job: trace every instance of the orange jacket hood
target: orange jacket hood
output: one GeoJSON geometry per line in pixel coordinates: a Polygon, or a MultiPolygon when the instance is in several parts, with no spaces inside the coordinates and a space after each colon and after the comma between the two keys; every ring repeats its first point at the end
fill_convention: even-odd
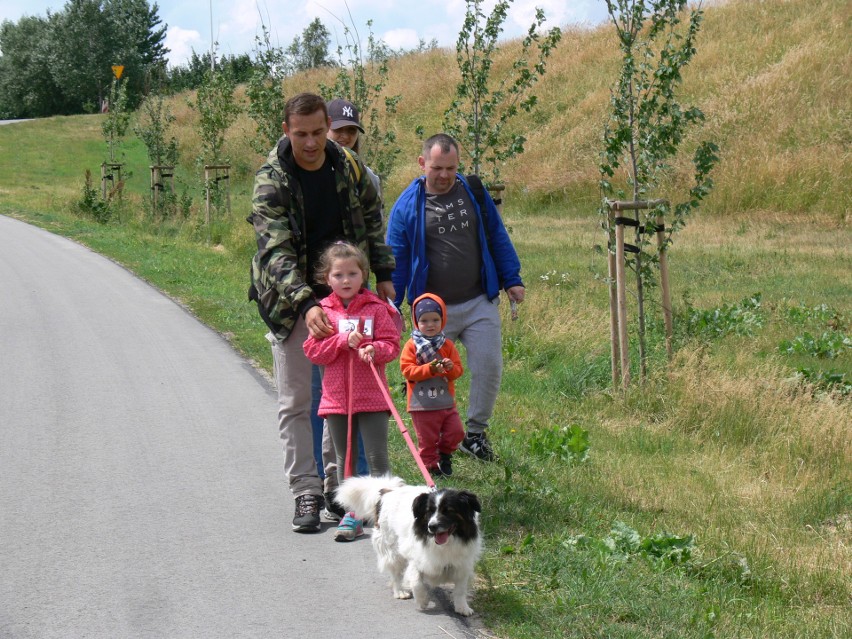
{"type": "Polygon", "coordinates": [[[415,299],[411,306],[411,311],[412,327],[416,329],[417,327],[417,323],[415,313],[415,309],[419,301],[424,299],[429,298],[436,302],[440,306],[442,319],[441,326],[441,330],[443,331],[446,325],[447,319],[447,315],[446,306],[443,300],[437,295],[430,293],[424,293],[415,299]]]}

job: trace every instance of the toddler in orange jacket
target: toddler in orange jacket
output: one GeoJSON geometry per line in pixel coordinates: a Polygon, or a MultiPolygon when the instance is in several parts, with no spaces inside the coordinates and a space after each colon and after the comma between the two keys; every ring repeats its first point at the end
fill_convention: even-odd
{"type": "Polygon", "coordinates": [[[413,330],[411,339],[404,345],[400,359],[400,368],[407,385],[407,405],[417,435],[421,460],[433,476],[450,476],[452,472],[451,456],[465,436],[465,431],[455,404],[454,381],[462,375],[463,370],[458,352],[453,342],[444,336],[443,329],[446,324],[446,307],[442,299],[437,295],[426,293],[417,298],[412,305],[413,330]]]}

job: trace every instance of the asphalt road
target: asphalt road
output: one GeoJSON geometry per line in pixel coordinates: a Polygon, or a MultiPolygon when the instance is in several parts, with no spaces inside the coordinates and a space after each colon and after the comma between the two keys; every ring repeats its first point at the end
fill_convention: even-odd
{"type": "Polygon", "coordinates": [[[437,609],[419,613],[412,601],[394,601],[385,577],[378,573],[367,536],[348,544],[333,542],[331,523],[319,534],[299,535],[290,530],[294,504],[285,482],[277,433],[275,393],[268,383],[220,337],[171,300],[114,263],[73,242],[0,215],[0,638],[158,638],[275,637],[279,638],[350,637],[409,639],[482,636],[476,624],[450,613],[445,595],[437,609]]]}

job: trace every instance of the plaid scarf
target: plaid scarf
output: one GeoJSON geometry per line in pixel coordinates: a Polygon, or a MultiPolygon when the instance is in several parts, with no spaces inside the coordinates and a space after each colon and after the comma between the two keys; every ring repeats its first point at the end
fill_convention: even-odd
{"type": "Polygon", "coordinates": [[[444,333],[440,332],[432,337],[427,337],[422,334],[420,330],[414,329],[411,334],[416,348],[416,360],[418,364],[427,364],[439,358],[439,349],[443,346],[446,339],[444,333]]]}

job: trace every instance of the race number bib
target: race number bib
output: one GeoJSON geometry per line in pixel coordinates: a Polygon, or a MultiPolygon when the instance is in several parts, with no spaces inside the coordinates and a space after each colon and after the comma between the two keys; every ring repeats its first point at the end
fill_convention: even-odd
{"type": "Polygon", "coordinates": [[[358,318],[340,318],[338,321],[338,332],[342,334],[343,333],[348,333],[357,331],[358,327],[358,318]]]}
{"type": "Polygon", "coordinates": [[[338,321],[338,333],[348,333],[359,330],[359,326],[360,324],[362,334],[366,337],[371,338],[373,335],[373,328],[374,318],[371,316],[367,317],[350,317],[340,318],[338,321]]]}

